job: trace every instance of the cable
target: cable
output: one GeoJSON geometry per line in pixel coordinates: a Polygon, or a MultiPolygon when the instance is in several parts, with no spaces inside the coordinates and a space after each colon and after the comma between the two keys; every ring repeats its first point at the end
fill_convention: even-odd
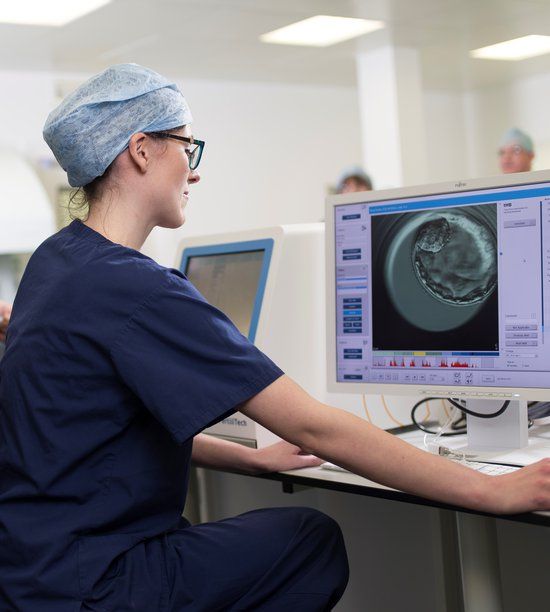
{"type": "MultiPolygon", "coordinates": [[[[443,399],[436,397],[427,397],[429,398],[424,398],[416,403],[413,407],[411,411],[411,419],[413,423],[417,428],[426,433],[429,434],[445,436],[453,436],[465,434],[465,430],[460,431],[448,432],[443,433],[443,429],[439,431],[435,431],[427,428],[421,423],[417,421],[416,416],[416,412],[419,407],[424,403],[428,401],[433,401],[439,399],[443,399]]],[[[453,415],[451,414],[450,419],[453,415]]]]}
{"type": "Polygon", "coordinates": [[[431,415],[431,411],[429,403],[429,401],[427,401],[426,404],[426,414],[423,420],[422,421],[424,424],[429,419],[431,415]]]}
{"type": "Polygon", "coordinates": [[[372,424],[372,420],[367,407],[366,399],[365,394],[362,394],[362,400],[363,406],[366,416],[368,422],[372,424]]]}
{"type": "Polygon", "coordinates": [[[455,415],[458,411],[454,406],[451,412],[452,413],[448,416],[447,420],[434,435],[427,433],[424,434],[424,438],[423,443],[427,450],[431,452],[435,452],[439,453],[439,449],[441,448],[438,443],[440,437],[446,435],[447,431],[452,424],[455,415]],[[431,440],[428,442],[428,436],[431,436],[431,440]]]}
{"type": "Polygon", "coordinates": [[[460,413],[459,417],[452,423],[451,427],[453,430],[464,429],[466,426],[466,415],[462,413],[460,413]]]}
{"type": "Polygon", "coordinates": [[[450,414],[445,403],[445,401],[446,400],[442,399],[440,401],[447,418],[451,415],[450,414]]]}
{"type": "Polygon", "coordinates": [[[455,400],[450,398],[446,398],[451,404],[459,409],[466,414],[480,418],[485,418],[485,419],[497,417],[504,413],[510,404],[510,400],[505,401],[499,409],[495,412],[486,414],[473,411],[460,404],[455,400]]]}
{"type": "Polygon", "coordinates": [[[422,404],[432,400],[445,399],[452,405],[463,413],[480,418],[494,418],[503,414],[510,404],[509,400],[505,401],[497,411],[488,414],[478,413],[467,408],[456,400],[451,398],[444,398],[431,397],[427,398],[424,398],[416,403],[411,410],[411,419],[413,423],[417,428],[426,433],[436,435],[445,436],[462,435],[467,432],[465,428],[458,429],[461,425],[461,421],[466,418],[462,416],[451,424],[451,428],[456,431],[450,432],[434,431],[423,426],[416,418],[416,411],[422,404]]]}
{"type": "Polygon", "coordinates": [[[385,410],[387,414],[390,418],[392,420],[399,426],[403,427],[405,425],[404,424],[396,419],[390,412],[383,395],[381,395],[381,399],[385,410]]]}

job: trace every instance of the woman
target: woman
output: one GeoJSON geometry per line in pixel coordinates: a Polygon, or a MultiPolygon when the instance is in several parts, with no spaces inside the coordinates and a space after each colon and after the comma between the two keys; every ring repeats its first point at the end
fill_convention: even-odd
{"type": "Polygon", "coordinates": [[[191,455],[196,464],[244,470],[280,469],[316,464],[316,458],[299,454],[300,448],[394,487],[449,503],[492,512],[515,512],[550,506],[550,461],[494,479],[415,449],[351,415],[313,400],[252,345],[176,271],[165,269],[138,252],[153,226],[180,227],[191,186],[200,179],[196,169],[204,145],[192,137],[190,112],[177,87],[157,74],[136,65],[118,65],[89,80],[50,114],[43,134],[74,186],[83,186],[91,207],[86,222],[74,222],[40,246],[29,263],[15,302],[0,379],[0,594],[9,610],[282,610],[328,610],[339,600],[347,579],[347,565],[341,535],[333,520],[307,509],[264,510],[221,522],[191,527],[179,521],[191,455]],[[204,437],[198,432],[238,409],[297,446],[281,444],[261,452],[204,437]]]}

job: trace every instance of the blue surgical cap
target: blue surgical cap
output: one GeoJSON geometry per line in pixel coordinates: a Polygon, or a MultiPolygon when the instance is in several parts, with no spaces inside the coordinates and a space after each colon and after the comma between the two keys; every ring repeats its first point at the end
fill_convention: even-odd
{"type": "Polygon", "coordinates": [[[48,116],[43,131],[43,136],[59,163],[67,173],[69,184],[74,187],[84,186],[103,174],[116,157],[127,147],[131,136],[138,132],[154,132],[172,129],[193,122],[190,110],[181,92],[176,85],[152,70],[136,64],[120,64],[111,67],[87,81],[73,92],[55,109],[48,116]]]}
{"type": "Polygon", "coordinates": [[[363,168],[357,165],[356,165],[345,168],[338,178],[335,189],[338,194],[343,188],[346,181],[352,178],[356,179],[363,183],[371,189],[372,189],[372,182],[370,178],[363,168]]]}
{"type": "Polygon", "coordinates": [[[529,135],[517,128],[511,128],[504,133],[501,139],[500,143],[500,147],[512,145],[517,145],[529,153],[533,153],[534,151],[533,141],[529,135]]]}

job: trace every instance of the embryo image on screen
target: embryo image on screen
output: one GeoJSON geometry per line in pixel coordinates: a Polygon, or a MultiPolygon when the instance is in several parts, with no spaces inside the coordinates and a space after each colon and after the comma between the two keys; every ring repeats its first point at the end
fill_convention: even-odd
{"type": "Polygon", "coordinates": [[[495,351],[499,350],[498,335],[498,314],[497,215],[496,204],[490,204],[425,210],[394,214],[372,215],[372,318],[374,350],[412,350],[495,351]]]}

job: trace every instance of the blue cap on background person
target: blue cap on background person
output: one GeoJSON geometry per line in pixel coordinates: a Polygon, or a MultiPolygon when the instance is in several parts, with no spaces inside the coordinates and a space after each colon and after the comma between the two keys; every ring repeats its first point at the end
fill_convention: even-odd
{"type": "Polygon", "coordinates": [[[365,171],[360,166],[356,165],[345,168],[339,177],[335,187],[335,192],[339,194],[344,193],[364,191],[372,190],[373,188],[371,179],[365,171]]]}
{"type": "Polygon", "coordinates": [[[181,92],[176,85],[152,70],[136,64],[117,64],[91,78],[75,90],[55,109],[49,114],[43,129],[43,136],[62,168],[67,172],[69,184],[73,187],[84,186],[103,174],[116,157],[127,147],[131,136],[139,132],[155,132],[172,129],[191,123],[192,117],[188,106],[181,92]]]}
{"type": "Polygon", "coordinates": [[[498,151],[500,169],[504,173],[526,172],[531,170],[532,163],[534,156],[534,149],[533,142],[530,136],[518,128],[511,128],[505,132],[501,138],[498,151]]]}
{"type": "Polygon", "coordinates": [[[530,153],[534,153],[534,148],[533,141],[530,136],[521,130],[515,127],[509,129],[501,136],[500,147],[511,145],[515,145],[519,146],[526,151],[530,153]]]}

